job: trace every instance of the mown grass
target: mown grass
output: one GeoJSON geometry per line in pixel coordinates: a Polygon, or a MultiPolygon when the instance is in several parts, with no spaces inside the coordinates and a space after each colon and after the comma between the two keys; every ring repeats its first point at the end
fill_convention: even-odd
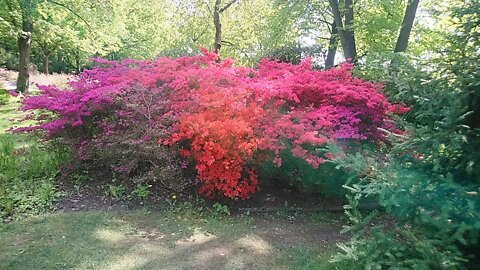
{"type": "Polygon", "coordinates": [[[220,219],[208,211],[198,211],[190,206],[177,210],[172,209],[159,213],[148,213],[136,211],[126,212],[77,212],[48,214],[6,224],[0,227],[0,269],[219,269],[329,269],[327,261],[331,252],[311,247],[302,247],[302,243],[298,243],[298,247],[277,248],[271,239],[257,233],[255,218],[244,216],[224,217],[220,219]]]}

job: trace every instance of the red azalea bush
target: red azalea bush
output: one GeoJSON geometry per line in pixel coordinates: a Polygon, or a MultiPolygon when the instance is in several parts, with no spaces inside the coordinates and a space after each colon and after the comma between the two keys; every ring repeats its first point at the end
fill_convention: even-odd
{"type": "MultiPolygon", "coordinates": [[[[60,137],[77,148],[81,158],[87,159],[96,151],[82,151],[86,149],[106,149],[134,153],[141,150],[148,156],[154,156],[158,149],[178,149],[179,158],[167,159],[157,159],[154,167],[174,165],[184,167],[187,161],[192,161],[196,170],[200,193],[210,197],[220,195],[232,198],[248,198],[256,189],[258,181],[256,174],[256,165],[269,159],[281,167],[280,151],[289,148],[293,156],[301,158],[316,168],[329,159],[337,158],[326,150],[325,145],[336,145],[340,141],[366,141],[379,143],[385,140],[381,129],[392,130],[394,126],[389,119],[389,113],[403,113],[407,108],[390,104],[379,91],[382,85],[353,78],[351,74],[352,65],[345,63],[336,68],[324,71],[313,70],[308,60],[298,65],[262,60],[257,69],[234,67],[232,60],[228,59],[218,62],[215,54],[204,50],[202,55],[193,57],[165,58],[149,61],[126,60],[119,62],[96,60],[97,68],[83,71],[77,80],[70,82],[70,89],[63,90],[49,86],[40,87],[41,95],[28,97],[23,103],[23,110],[38,110],[45,112],[33,116],[42,121],[36,126],[21,129],[25,131],[44,129],[47,137],[60,137]]],[[[129,171],[138,169],[140,160],[133,167],[130,160],[117,159],[113,169],[129,171]]]]}

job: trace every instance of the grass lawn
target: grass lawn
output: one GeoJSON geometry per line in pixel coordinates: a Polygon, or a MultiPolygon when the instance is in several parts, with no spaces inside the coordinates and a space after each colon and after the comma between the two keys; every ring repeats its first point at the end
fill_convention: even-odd
{"type": "Polygon", "coordinates": [[[295,221],[284,216],[219,216],[212,212],[199,210],[192,207],[179,207],[159,213],[151,213],[139,211],[123,212],[104,212],[100,211],[84,212],[53,213],[0,225],[0,269],[238,269],[328,269],[327,262],[333,242],[332,231],[337,231],[339,223],[329,222],[320,223],[314,219],[302,217],[295,221]]]}
{"type": "MultiPolygon", "coordinates": [[[[35,124],[35,121],[31,120],[24,121],[20,123],[19,120],[25,117],[26,113],[19,110],[20,104],[20,98],[16,97],[10,97],[8,103],[4,105],[0,105],[0,136],[8,135],[7,130],[13,127],[22,127],[31,125],[35,124]]],[[[15,136],[20,139],[24,136],[21,135],[15,136]]]]}

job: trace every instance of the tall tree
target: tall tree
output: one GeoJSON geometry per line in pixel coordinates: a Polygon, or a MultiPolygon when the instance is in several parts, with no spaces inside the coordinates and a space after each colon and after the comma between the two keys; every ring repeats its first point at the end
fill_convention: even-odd
{"type": "Polygon", "coordinates": [[[270,57],[276,57],[282,52],[291,59],[300,60],[307,56],[312,57],[312,63],[315,68],[328,68],[333,67],[338,45],[338,30],[334,21],[330,6],[328,2],[323,0],[276,0],[274,6],[277,10],[269,28],[269,34],[264,43],[269,50],[266,55],[270,57]]]}
{"type": "MultiPolygon", "coordinates": [[[[69,5],[77,2],[70,3],[50,0],[18,0],[18,6],[20,14],[21,26],[18,37],[19,61],[18,69],[17,88],[17,92],[28,92],[29,88],[29,76],[30,78],[29,70],[34,28],[34,24],[38,19],[40,4],[47,5],[54,5],[66,10],[78,17],[88,24],[85,20],[80,17],[69,5]]],[[[48,69],[48,58],[52,51],[48,48],[43,48],[45,49],[42,53],[46,56],[43,61],[47,61],[44,68],[48,69]]]]}
{"type": "Polygon", "coordinates": [[[239,0],[232,0],[222,7],[222,0],[216,0],[215,2],[213,14],[213,18],[215,29],[214,50],[219,55],[222,44],[222,28],[220,15],[225,11],[233,4],[239,0]]]}
{"type": "MultiPolygon", "coordinates": [[[[361,31],[360,37],[363,56],[370,50],[372,50],[377,53],[382,52],[388,52],[383,48],[389,48],[394,41],[395,35],[392,33],[399,31],[395,23],[403,14],[392,9],[403,5],[402,1],[362,1],[355,4],[358,14],[363,18],[354,22],[354,7],[353,0],[344,0],[339,2],[338,0],[329,0],[330,6],[338,32],[338,34],[345,58],[355,61],[358,57],[357,44],[356,45],[357,37],[354,29],[361,31]],[[368,46],[373,45],[374,47],[368,46]]],[[[419,0],[408,0],[399,34],[396,40],[396,44],[394,52],[403,52],[406,50],[419,2],[419,0]]]]}
{"type": "Polygon", "coordinates": [[[417,9],[419,2],[419,0],[406,0],[408,1],[405,13],[400,31],[396,44],[394,51],[395,52],[405,52],[407,48],[408,44],[408,42],[411,31],[416,14],[417,9]]]}
{"type": "Polygon", "coordinates": [[[27,92],[29,88],[29,74],[30,56],[32,44],[32,40],[33,26],[34,21],[33,17],[36,10],[38,4],[36,0],[20,0],[19,4],[20,4],[21,17],[22,25],[21,30],[18,35],[19,59],[17,86],[17,92],[27,92]]]}
{"type": "Polygon", "coordinates": [[[331,32],[329,40],[329,44],[327,54],[325,60],[325,69],[329,69],[329,68],[333,67],[336,53],[337,49],[338,42],[337,38],[338,32],[335,21],[334,20],[331,24],[330,28],[331,28],[330,32],[331,32]]]}
{"type": "Polygon", "coordinates": [[[61,44],[72,38],[70,37],[77,33],[71,33],[71,28],[65,25],[63,15],[66,12],[61,12],[52,8],[50,8],[39,6],[37,10],[38,14],[36,17],[35,26],[33,33],[33,42],[32,51],[41,52],[36,55],[40,55],[42,59],[42,72],[49,75],[49,71],[50,56],[61,47],[61,44]]]}
{"type": "Polygon", "coordinates": [[[355,61],[357,57],[357,52],[356,48],[355,37],[353,29],[353,21],[354,17],[353,2],[352,0],[345,0],[344,2],[343,13],[339,6],[339,2],[336,0],[329,0],[330,5],[333,16],[340,40],[341,45],[346,59],[350,59],[351,61],[355,61]]]}

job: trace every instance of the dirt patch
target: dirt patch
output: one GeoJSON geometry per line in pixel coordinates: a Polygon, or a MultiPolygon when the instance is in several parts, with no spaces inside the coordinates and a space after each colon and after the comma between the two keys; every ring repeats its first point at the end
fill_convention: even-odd
{"type": "MultiPolygon", "coordinates": [[[[155,211],[163,210],[173,205],[177,205],[183,202],[196,202],[199,198],[196,189],[192,186],[185,189],[180,192],[168,189],[161,182],[151,182],[148,189],[149,194],[146,198],[142,199],[136,195],[134,191],[138,183],[132,179],[125,177],[114,179],[109,170],[96,169],[82,175],[85,179],[80,182],[74,179],[77,172],[75,168],[70,168],[67,165],[65,170],[62,174],[56,181],[56,187],[61,195],[55,203],[53,208],[57,211],[67,212],[74,211],[91,211],[100,210],[104,211],[133,210],[140,210],[148,208],[148,210],[155,211]],[[116,198],[112,196],[110,190],[111,186],[122,187],[124,190],[121,195],[116,198]]],[[[146,183],[140,183],[145,187],[146,183]]]]}
{"type": "Polygon", "coordinates": [[[112,198],[108,193],[109,186],[112,182],[111,176],[107,173],[96,172],[94,176],[90,177],[95,180],[77,184],[70,174],[60,178],[57,182],[57,189],[64,195],[55,203],[55,209],[63,211],[100,210],[131,210],[140,209],[146,207],[156,210],[174,203],[191,202],[201,198],[211,205],[217,202],[223,205],[227,205],[232,213],[258,213],[293,212],[297,211],[302,212],[343,212],[344,201],[340,199],[325,196],[321,194],[309,194],[303,193],[293,188],[287,188],[271,186],[261,188],[247,200],[238,200],[234,201],[220,198],[214,201],[202,197],[197,193],[196,188],[192,186],[180,192],[169,190],[159,183],[154,184],[150,188],[150,194],[147,199],[141,200],[131,194],[136,185],[130,180],[121,181],[116,183],[122,185],[126,191],[124,195],[119,198],[112,198]]]}
{"type": "Polygon", "coordinates": [[[321,247],[326,248],[330,247],[337,242],[348,240],[348,235],[340,233],[343,223],[339,221],[336,222],[333,220],[329,222],[307,222],[300,220],[287,220],[273,216],[255,216],[255,222],[256,226],[255,230],[257,234],[261,236],[268,241],[274,244],[275,248],[294,247],[300,244],[305,247],[321,247]]]}
{"type": "MultiPolygon", "coordinates": [[[[298,220],[289,220],[282,216],[274,216],[254,215],[247,218],[251,218],[251,227],[240,232],[231,231],[227,233],[219,231],[207,231],[201,228],[196,228],[189,234],[177,240],[172,241],[173,234],[158,231],[147,222],[139,221],[138,228],[139,232],[133,236],[147,242],[151,250],[158,250],[167,251],[165,256],[170,256],[164,265],[165,269],[284,269],[284,265],[276,265],[279,254],[286,254],[297,248],[301,248],[317,254],[321,254],[336,243],[348,240],[348,236],[340,234],[341,224],[333,222],[329,223],[314,223],[310,221],[298,220]]],[[[158,260],[154,260],[145,264],[145,269],[153,269],[159,264],[158,260]]],[[[246,216],[233,217],[241,221],[246,216]]]]}

